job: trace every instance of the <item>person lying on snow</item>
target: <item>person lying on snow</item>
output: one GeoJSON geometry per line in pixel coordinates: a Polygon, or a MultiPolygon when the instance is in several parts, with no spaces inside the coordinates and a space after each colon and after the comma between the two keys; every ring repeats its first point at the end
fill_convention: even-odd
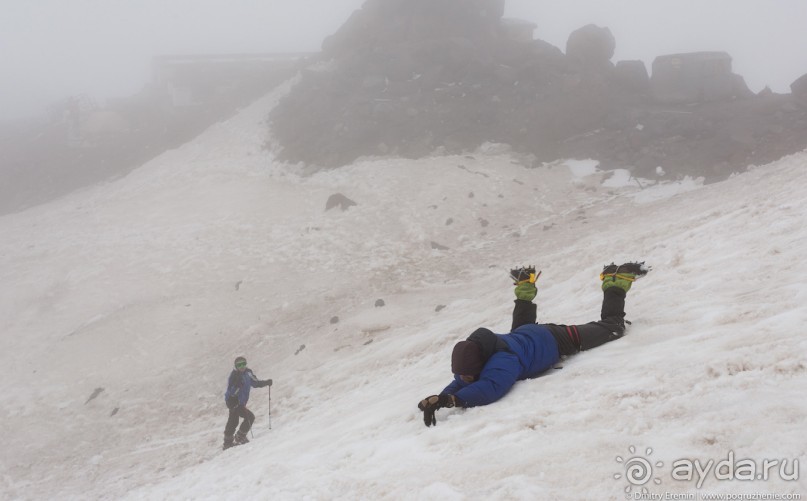
{"type": "Polygon", "coordinates": [[[436,425],[435,412],[441,408],[462,407],[466,408],[490,404],[502,398],[518,380],[534,378],[551,368],[563,357],[594,348],[623,336],[625,332],[625,297],[633,282],[651,270],[643,262],[606,265],[601,274],[603,296],[601,320],[580,325],[536,324],[536,306],[532,301],[537,293],[535,267],[512,269],[511,275],[516,286],[512,328],[509,334],[496,334],[485,328],[476,329],[467,339],[456,344],[452,353],[451,364],[455,379],[438,395],[432,395],[420,401],[418,407],[423,413],[425,426],[436,425]]]}

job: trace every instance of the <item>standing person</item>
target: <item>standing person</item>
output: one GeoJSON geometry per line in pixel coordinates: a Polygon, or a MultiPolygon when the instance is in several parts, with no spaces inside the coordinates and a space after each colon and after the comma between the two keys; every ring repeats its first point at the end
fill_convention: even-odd
{"type": "Polygon", "coordinates": [[[273,385],[271,379],[262,381],[257,379],[252,370],[247,367],[247,361],[242,355],[234,360],[234,368],[228,379],[227,389],[225,393],[225,402],[229,410],[229,417],[224,432],[224,438],[223,451],[235,445],[241,445],[249,442],[246,434],[250,429],[256,417],[246,406],[248,401],[251,387],[265,387],[273,385]],[[244,418],[236,434],[235,432],[239,423],[239,418],[244,418]]]}
{"type": "Polygon", "coordinates": [[[436,424],[435,413],[440,408],[481,406],[495,402],[505,395],[518,380],[537,377],[552,367],[563,357],[594,348],[623,336],[625,331],[624,310],[626,294],[635,280],[647,274],[650,269],[643,262],[606,265],[601,274],[603,296],[601,320],[580,325],[536,324],[536,306],[532,301],[537,294],[535,269],[531,267],[512,270],[511,275],[515,283],[515,302],[511,332],[507,334],[496,334],[485,328],[479,328],[464,341],[458,342],[453,349],[451,365],[455,378],[439,395],[432,395],[422,400],[417,407],[424,413],[424,423],[428,426],[436,424]]]}

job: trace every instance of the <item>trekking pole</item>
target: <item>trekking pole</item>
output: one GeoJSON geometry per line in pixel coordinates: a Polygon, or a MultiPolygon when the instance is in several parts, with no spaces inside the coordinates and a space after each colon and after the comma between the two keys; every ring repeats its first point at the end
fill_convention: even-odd
{"type": "Polygon", "coordinates": [[[268,389],[269,408],[268,413],[268,419],[269,427],[270,431],[272,429],[271,420],[271,386],[269,386],[268,389]]]}

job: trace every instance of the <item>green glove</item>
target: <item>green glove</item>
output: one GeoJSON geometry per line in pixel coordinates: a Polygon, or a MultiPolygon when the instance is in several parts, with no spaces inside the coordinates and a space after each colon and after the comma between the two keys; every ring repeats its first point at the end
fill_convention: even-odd
{"type": "Polygon", "coordinates": [[[515,295],[517,299],[528,301],[532,301],[537,295],[537,290],[535,284],[528,281],[518,284],[515,288],[515,295]]]}

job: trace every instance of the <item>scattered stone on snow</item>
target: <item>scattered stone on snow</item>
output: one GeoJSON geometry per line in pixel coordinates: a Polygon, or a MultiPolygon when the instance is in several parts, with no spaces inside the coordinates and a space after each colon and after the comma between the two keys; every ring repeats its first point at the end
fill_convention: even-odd
{"type": "Polygon", "coordinates": [[[325,210],[327,211],[334,208],[338,207],[343,211],[345,211],[352,206],[356,206],[358,204],[344,195],[340,193],[336,193],[327,198],[325,210]]]}

